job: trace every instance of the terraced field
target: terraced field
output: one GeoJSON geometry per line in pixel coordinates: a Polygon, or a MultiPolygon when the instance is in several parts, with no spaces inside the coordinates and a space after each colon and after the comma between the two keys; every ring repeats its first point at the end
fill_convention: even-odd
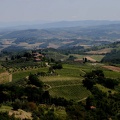
{"type": "Polygon", "coordinates": [[[70,84],[72,85],[68,84],[70,85],[66,85],[62,86],[64,85],[54,87],[49,90],[51,95],[55,97],[63,97],[69,100],[72,99],[75,101],[78,101],[89,96],[90,94],[90,92],[84,87],[80,84],[70,84]]]}
{"type": "Polygon", "coordinates": [[[84,67],[85,66],[81,67],[80,66],[82,65],[74,65],[64,64],[62,70],[57,70],[58,76],[54,76],[40,77],[41,80],[46,84],[50,86],[49,93],[50,91],[50,95],[52,95],[54,97],[63,97],[69,100],[72,99],[76,101],[78,101],[85,98],[90,95],[90,92],[84,87],[83,87],[82,83],[83,77],[81,76],[85,74],[86,73],[82,70],[84,67]]]}
{"type": "Polygon", "coordinates": [[[89,96],[90,94],[90,92],[84,87],[83,87],[82,83],[82,79],[73,77],[69,78],[70,77],[66,77],[62,78],[61,76],[61,80],[59,77],[59,79],[55,78],[57,79],[52,79],[48,81],[44,81],[44,83],[50,86],[49,91],[51,96],[52,95],[54,97],[63,97],[69,100],[71,99],[76,101],[80,101],[80,100],[85,98],[89,96]]]}
{"type": "Polygon", "coordinates": [[[35,69],[28,70],[18,71],[14,73],[13,74],[13,81],[17,81],[18,80],[26,77],[29,76],[30,73],[35,74],[38,72],[44,71],[45,72],[49,71],[48,70],[48,68],[44,67],[43,68],[35,69]]]}
{"type": "MultiPolygon", "coordinates": [[[[51,76],[53,75],[47,76],[43,76],[45,77],[40,76],[39,79],[43,81],[43,82],[49,86],[50,87],[46,89],[49,90],[51,96],[56,97],[63,97],[69,100],[72,99],[76,101],[80,101],[86,99],[86,97],[90,95],[91,93],[84,87],[83,87],[82,83],[83,77],[87,71],[88,72],[89,72],[96,69],[102,69],[106,77],[115,78],[120,78],[120,76],[119,72],[111,71],[107,69],[103,68],[102,68],[103,64],[97,63],[89,63],[85,64],[63,64],[63,69],[57,70],[54,71],[59,75],[51,76]]],[[[36,74],[34,73],[41,72],[48,72],[49,67],[45,67],[45,68],[34,69],[32,70],[18,71],[13,74],[13,79],[14,81],[25,77],[29,75],[31,73],[36,74]]],[[[103,87],[99,86],[101,90],[103,87]]],[[[107,91],[109,90],[104,90],[107,91]]]]}

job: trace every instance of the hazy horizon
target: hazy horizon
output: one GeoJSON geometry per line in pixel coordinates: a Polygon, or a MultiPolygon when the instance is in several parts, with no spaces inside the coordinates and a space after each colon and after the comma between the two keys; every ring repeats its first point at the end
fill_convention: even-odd
{"type": "Polygon", "coordinates": [[[71,21],[90,20],[105,20],[116,21],[120,21],[120,18],[119,13],[120,9],[119,4],[120,4],[120,0],[114,0],[116,1],[110,0],[67,0],[58,0],[60,1],[54,0],[11,0],[0,0],[0,23],[6,23],[19,22],[24,23],[22,22],[27,22],[44,21],[52,22],[57,21],[71,21]]]}

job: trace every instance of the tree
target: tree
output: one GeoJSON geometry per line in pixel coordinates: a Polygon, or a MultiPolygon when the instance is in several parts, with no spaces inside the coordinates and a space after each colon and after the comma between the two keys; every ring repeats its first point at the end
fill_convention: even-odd
{"type": "Polygon", "coordinates": [[[85,120],[84,116],[85,110],[83,106],[79,105],[71,105],[73,106],[68,106],[67,105],[66,110],[68,117],[68,119],[73,120],[85,120]]]}
{"type": "Polygon", "coordinates": [[[32,74],[30,74],[29,77],[30,84],[32,84],[38,87],[43,87],[43,82],[39,80],[37,76],[32,74]]]}
{"type": "Polygon", "coordinates": [[[87,78],[84,80],[82,81],[84,82],[82,82],[85,87],[90,90],[91,89],[94,87],[92,86],[96,83],[92,80],[87,78]]]}
{"type": "Polygon", "coordinates": [[[84,59],[83,57],[83,62],[86,63],[88,61],[86,57],[84,59]]]}
{"type": "Polygon", "coordinates": [[[14,111],[15,110],[19,110],[18,109],[22,108],[22,104],[20,100],[18,99],[16,99],[12,106],[13,106],[14,111]]]}
{"type": "Polygon", "coordinates": [[[106,78],[103,84],[104,84],[105,87],[112,89],[114,89],[115,85],[118,85],[119,82],[116,80],[114,80],[110,78],[106,78]]]}
{"type": "Polygon", "coordinates": [[[45,103],[50,103],[50,96],[49,91],[45,91],[42,96],[42,100],[43,99],[45,103]]]}

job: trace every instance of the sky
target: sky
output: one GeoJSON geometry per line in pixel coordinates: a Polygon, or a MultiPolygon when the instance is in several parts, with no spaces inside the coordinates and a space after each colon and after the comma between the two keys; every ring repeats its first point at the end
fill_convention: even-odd
{"type": "Polygon", "coordinates": [[[0,0],[0,22],[24,22],[43,21],[70,21],[89,20],[120,20],[120,0],[0,0]]]}

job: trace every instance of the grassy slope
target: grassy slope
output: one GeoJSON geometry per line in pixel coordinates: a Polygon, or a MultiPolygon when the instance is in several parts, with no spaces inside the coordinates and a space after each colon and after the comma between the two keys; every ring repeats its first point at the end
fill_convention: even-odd
{"type": "MultiPolygon", "coordinates": [[[[72,99],[76,101],[78,101],[85,98],[86,97],[90,95],[90,92],[83,87],[82,84],[82,80],[85,78],[81,77],[87,72],[89,72],[95,69],[99,69],[101,65],[101,64],[92,65],[92,63],[89,63],[85,64],[63,64],[63,69],[59,70],[56,70],[56,71],[58,74],[58,76],[51,76],[39,77],[39,79],[43,81],[45,83],[50,85],[51,86],[50,93],[52,96],[61,97],[65,97],[67,99],[72,99]]],[[[29,70],[25,71],[17,72],[13,74],[13,78],[14,80],[18,80],[19,79],[27,76],[31,73],[36,73],[42,71],[48,72],[48,68],[41,68],[39,69],[29,70]]],[[[119,73],[108,70],[101,68],[103,71],[106,77],[115,78],[119,78],[120,76],[120,74],[119,73]]],[[[104,88],[100,86],[98,87],[101,89],[103,89],[104,88]]],[[[108,91],[108,89],[104,89],[107,93],[108,91]]]]}
{"type": "Polygon", "coordinates": [[[9,106],[3,106],[3,104],[0,108],[0,112],[7,112],[11,110],[13,108],[9,106]]]}
{"type": "Polygon", "coordinates": [[[47,84],[49,84],[51,87],[50,91],[49,89],[51,95],[55,97],[63,97],[69,100],[72,99],[76,101],[78,101],[84,98],[85,98],[90,95],[90,93],[87,89],[82,86],[82,83],[83,77],[80,76],[80,74],[84,75],[84,72],[82,71],[80,66],[78,65],[72,65],[64,64],[62,70],[56,70],[56,71],[58,74],[58,76],[41,77],[40,78],[41,80],[47,84]]]}
{"type": "Polygon", "coordinates": [[[44,67],[42,68],[29,70],[20,71],[13,73],[13,81],[15,81],[26,77],[29,76],[30,73],[34,74],[41,71],[46,71],[44,72],[48,71],[48,68],[44,67]]]}
{"type": "Polygon", "coordinates": [[[54,88],[50,89],[50,94],[55,97],[63,97],[69,100],[72,99],[76,101],[77,101],[86,97],[90,95],[90,93],[87,89],[86,91],[86,88],[81,85],[72,85],[71,83],[71,86],[63,86],[59,87],[61,86],[57,87],[52,87],[54,88]]]}
{"type": "Polygon", "coordinates": [[[105,87],[99,84],[96,84],[97,87],[104,92],[108,94],[109,94],[108,91],[111,91],[112,94],[116,92],[116,91],[105,87]]]}
{"type": "Polygon", "coordinates": [[[103,70],[103,71],[105,75],[105,77],[112,78],[120,78],[120,72],[118,72],[107,70],[103,70]]]}

